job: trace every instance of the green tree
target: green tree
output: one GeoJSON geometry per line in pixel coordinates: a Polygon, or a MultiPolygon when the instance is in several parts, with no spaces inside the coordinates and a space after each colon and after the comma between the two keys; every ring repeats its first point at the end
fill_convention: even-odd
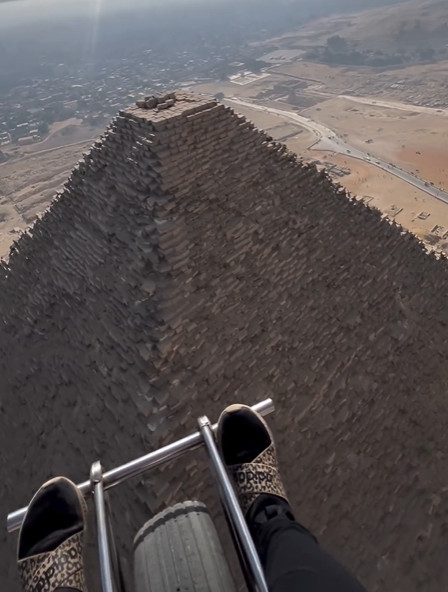
{"type": "Polygon", "coordinates": [[[419,52],[420,59],[425,60],[431,60],[433,59],[435,54],[435,50],[433,48],[429,47],[426,47],[419,49],[418,54],[419,52]]]}
{"type": "Polygon", "coordinates": [[[40,135],[43,136],[47,135],[49,132],[49,126],[47,122],[45,121],[41,121],[38,126],[38,130],[40,135]]]}
{"type": "Polygon", "coordinates": [[[327,47],[331,50],[335,52],[345,52],[347,49],[347,44],[346,40],[339,36],[338,34],[327,39],[327,47]]]}

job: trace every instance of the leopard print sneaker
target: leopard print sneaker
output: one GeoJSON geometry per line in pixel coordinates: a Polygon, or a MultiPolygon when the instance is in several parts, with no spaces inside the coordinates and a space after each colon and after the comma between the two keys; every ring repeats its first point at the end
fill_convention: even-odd
{"type": "Polygon", "coordinates": [[[233,480],[243,513],[246,515],[251,506],[259,496],[263,494],[274,495],[287,501],[285,490],[279,473],[273,436],[268,426],[262,417],[248,406],[238,404],[227,407],[220,416],[218,423],[217,441],[224,461],[233,480]]]}
{"type": "Polygon", "coordinates": [[[57,477],[44,484],[31,500],[20,531],[18,545],[18,566],[24,592],[54,592],[68,589],[72,592],[87,592],[84,575],[83,558],[83,540],[85,528],[86,506],[83,496],[74,483],[64,477],[57,477]]]}

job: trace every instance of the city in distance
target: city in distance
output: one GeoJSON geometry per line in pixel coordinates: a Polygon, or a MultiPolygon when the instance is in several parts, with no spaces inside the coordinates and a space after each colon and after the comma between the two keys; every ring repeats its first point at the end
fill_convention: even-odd
{"type": "Polygon", "coordinates": [[[6,256],[12,240],[44,209],[77,160],[120,108],[144,96],[181,87],[217,96],[305,158],[324,168],[356,195],[417,234],[430,248],[447,250],[448,239],[447,204],[443,202],[448,185],[445,147],[447,50],[448,6],[443,0],[411,1],[365,0],[360,11],[359,0],[286,0],[273,3],[265,0],[174,0],[168,1],[122,0],[0,0],[0,215],[0,255],[6,256]]]}

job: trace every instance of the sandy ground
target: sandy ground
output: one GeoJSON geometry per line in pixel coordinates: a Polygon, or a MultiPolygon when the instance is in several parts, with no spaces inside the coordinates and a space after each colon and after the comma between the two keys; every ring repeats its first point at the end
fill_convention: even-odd
{"type": "Polygon", "coordinates": [[[428,247],[433,247],[448,252],[448,206],[397,178],[384,172],[372,165],[350,159],[341,155],[332,155],[329,159],[336,164],[351,169],[351,174],[340,179],[339,182],[352,193],[362,198],[371,206],[375,207],[426,242],[428,247]]]}
{"type": "Polygon", "coordinates": [[[219,92],[224,93],[225,97],[237,96],[243,98],[254,98],[260,93],[273,88],[274,84],[280,82],[284,79],[283,76],[278,76],[274,71],[269,73],[268,77],[256,81],[247,85],[238,85],[229,81],[222,81],[190,86],[192,92],[201,93],[212,96],[219,92]]]}
{"type": "Polygon", "coordinates": [[[88,148],[92,142],[88,141],[77,145],[44,152],[39,154],[29,155],[15,161],[10,161],[0,166],[0,257],[6,257],[12,242],[18,238],[19,234],[33,222],[38,214],[42,213],[49,205],[57,190],[62,187],[74,165],[88,148]]]}
{"type": "MultiPolygon", "coordinates": [[[[284,121],[277,116],[273,114],[257,110],[254,110],[247,107],[236,105],[232,103],[231,106],[236,112],[248,118],[259,128],[264,130],[275,138],[279,140],[287,135],[292,134],[295,130],[295,136],[289,138],[289,141],[285,141],[289,147],[292,141],[297,140],[294,145],[297,153],[306,149],[309,145],[315,141],[315,137],[312,132],[301,127],[284,121]]],[[[284,108],[276,104],[276,108],[284,108]]]]}
{"type": "MultiPolygon", "coordinates": [[[[317,160],[350,170],[351,174],[335,179],[345,188],[415,234],[427,244],[428,248],[448,251],[448,206],[405,182],[371,165],[346,156],[309,149],[315,139],[312,133],[299,127],[283,122],[274,115],[238,106],[237,111],[250,119],[259,127],[264,129],[276,139],[284,141],[290,149],[307,161],[317,160]],[[294,135],[294,127],[298,133],[294,135]]],[[[343,136],[349,142],[374,155],[389,159],[400,167],[444,188],[448,187],[448,170],[444,167],[448,160],[448,145],[446,127],[440,125],[440,118],[422,114],[412,115],[398,110],[369,107],[364,114],[353,103],[339,99],[334,99],[307,110],[303,113],[327,125],[343,136]],[[367,139],[373,139],[373,143],[365,144],[367,139]]],[[[448,126],[448,120],[444,118],[443,123],[448,126]]],[[[287,108],[277,103],[278,108],[287,108]]]]}
{"type": "Polygon", "coordinates": [[[432,182],[443,189],[448,188],[448,169],[445,165],[448,161],[448,118],[443,115],[420,113],[414,111],[410,108],[408,112],[396,109],[377,107],[370,105],[357,104],[349,100],[339,98],[323,102],[316,106],[304,111],[303,114],[327,125],[343,137],[350,143],[371,154],[398,164],[404,169],[414,173],[425,181],[432,182]]]}
{"type": "Polygon", "coordinates": [[[102,128],[81,125],[81,120],[74,118],[51,125],[49,136],[42,142],[24,147],[15,147],[7,152],[11,159],[0,166],[0,257],[6,258],[12,243],[35,219],[37,215],[43,212],[49,205],[57,190],[61,188],[76,163],[88,149],[94,139],[104,132],[102,128]]]}
{"type": "MultiPolygon", "coordinates": [[[[388,160],[424,180],[446,190],[448,185],[448,119],[444,116],[385,108],[381,108],[368,105],[358,105],[343,99],[334,99],[307,110],[305,114],[327,125],[342,135],[350,143],[375,156],[388,160]]],[[[354,173],[341,179],[341,184],[358,196],[368,195],[374,198],[370,203],[431,244],[435,243],[444,250],[448,250],[448,206],[421,191],[373,166],[340,156],[333,156],[332,161],[349,167],[354,173]],[[424,220],[417,217],[423,212],[429,215],[424,220]]]]}

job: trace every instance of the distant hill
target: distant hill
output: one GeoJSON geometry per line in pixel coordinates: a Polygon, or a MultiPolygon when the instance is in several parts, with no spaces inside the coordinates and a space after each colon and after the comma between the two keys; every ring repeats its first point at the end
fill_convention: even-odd
{"type": "Polygon", "coordinates": [[[348,39],[361,41],[363,45],[372,49],[379,49],[393,51],[406,51],[411,52],[426,46],[436,50],[446,46],[448,39],[448,2],[444,0],[413,0],[392,7],[372,10],[361,13],[350,20],[341,32],[348,39]]]}
{"type": "Polygon", "coordinates": [[[436,61],[448,58],[447,48],[448,36],[448,2],[444,0],[413,0],[390,6],[359,11],[353,13],[324,18],[301,29],[299,33],[309,50],[307,58],[338,64],[383,66],[436,61]]]}

